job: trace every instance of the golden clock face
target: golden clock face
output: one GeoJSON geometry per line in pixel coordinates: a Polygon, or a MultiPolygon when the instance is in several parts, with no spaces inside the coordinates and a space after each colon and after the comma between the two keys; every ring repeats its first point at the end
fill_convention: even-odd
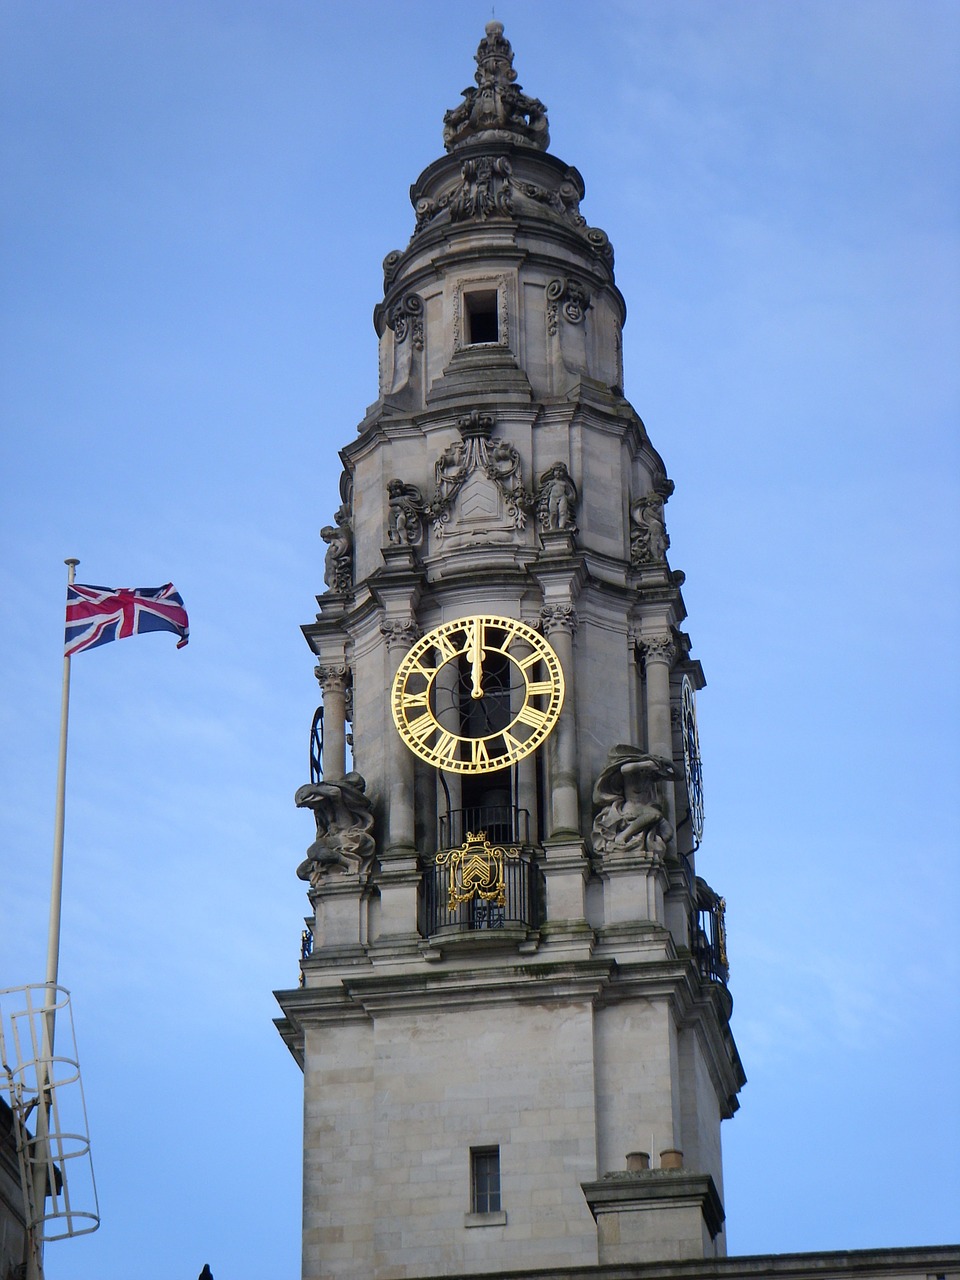
{"type": "Polygon", "coordinates": [[[402,660],[393,683],[391,699],[393,719],[406,745],[419,757],[437,768],[459,773],[484,773],[501,769],[531,754],[546,738],[557,723],[563,701],[564,685],[560,663],[552,648],[538,632],[514,619],[480,614],[439,625],[416,642],[402,660]]]}

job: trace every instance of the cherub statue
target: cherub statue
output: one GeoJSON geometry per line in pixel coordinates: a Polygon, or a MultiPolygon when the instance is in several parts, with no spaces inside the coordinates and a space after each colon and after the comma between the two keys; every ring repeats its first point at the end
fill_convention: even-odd
{"type": "Polygon", "coordinates": [[[349,518],[343,507],[335,514],[336,526],[324,526],[320,531],[321,538],[328,544],[324,562],[324,582],[332,592],[346,592],[352,585],[353,574],[352,565],[352,535],[349,518]]]}
{"type": "Polygon", "coordinates": [[[404,482],[398,479],[392,479],[387,484],[388,500],[388,538],[391,544],[405,546],[419,545],[422,535],[421,513],[423,509],[422,495],[418,487],[404,482]]]}
{"type": "Polygon", "coordinates": [[[628,852],[664,853],[674,830],[665,817],[666,807],[659,782],[674,776],[674,767],[671,761],[650,754],[628,744],[620,744],[611,749],[606,766],[597,779],[593,794],[593,803],[600,807],[594,821],[592,836],[595,853],[608,856],[628,852]]]}
{"type": "Polygon", "coordinates": [[[577,501],[577,491],[565,464],[558,461],[540,476],[540,486],[536,495],[537,511],[541,530],[575,530],[574,517],[577,501]]]}
{"type": "Polygon", "coordinates": [[[371,803],[365,792],[365,781],[359,773],[351,772],[339,779],[308,784],[299,788],[295,797],[297,807],[311,808],[316,820],[317,838],[307,851],[307,857],[297,870],[298,877],[315,883],[318,878],[330,871],[345,873],[351,870],[361,871],[368,867],[376,849],[372,832],[374,821],[371,803]]]}
{"type": "Polygon", "coordinates": [[[663,564],[670,542],[663,517],[664,499],[660,494],[653,492],[632,503],[630,510],[633,526],[631,533],[631,559],[634,564],[663,564]]]}

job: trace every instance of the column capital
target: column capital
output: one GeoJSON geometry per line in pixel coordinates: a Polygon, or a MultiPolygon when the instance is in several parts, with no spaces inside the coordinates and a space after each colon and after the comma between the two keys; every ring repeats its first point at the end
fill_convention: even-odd
{"type": "Polygon", "coordinates": [[[673,637],[669,634],[663,634],[641,637],[638,642],[641,653],[646,662],[662,662],[671,667],[676,659],[678,652],[678,647],[673,637]]]}
{"type": "Polygon", "coordinates": [[[323,664],[315,667],[314,673],[324,693],[333,692],[344,693],[350,674],[350,668],[345,665],[329,665],[323,664]]]}
{"type": "Polygon", "coordinates": [[[576,631],[579,623],[579,617],[573,605],[569,604],[544,605],[540,611],[540,623],[545,637],[559,630],[572,634],[576,631]]]}
{"type": "Polygon", "coordinates": [[[380,631],[385,640],[388,651],[400,649],[407,650],[422,634],[419,626],[413,617],[386,620],[380,624],[380,631]]]}

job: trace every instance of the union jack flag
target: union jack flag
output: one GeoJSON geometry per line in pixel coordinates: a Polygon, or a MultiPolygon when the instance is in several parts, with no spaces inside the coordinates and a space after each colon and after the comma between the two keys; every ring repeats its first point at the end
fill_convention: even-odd
{"type": "Polygon", "coordinates": [[[161,587],[147,588],[110,588],[92,585],[72,584],[67,587],[65,646],[66,656],[122,638],[145,632],[169,630],[181,636],[177,646],[181,648],[188,643],[188,617],[180,594],[168,583],[161,587]]]}

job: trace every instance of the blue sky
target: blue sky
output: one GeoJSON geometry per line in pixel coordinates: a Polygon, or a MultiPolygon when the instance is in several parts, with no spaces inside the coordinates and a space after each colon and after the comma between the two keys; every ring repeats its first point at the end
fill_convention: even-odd
{"type": "MultiPolygon", "coordinates": [[[[64,556],[79,556],[81,582],[178,586],[192,615],[189,648],[155,635],[82,654],[74,664],[61,980],[72,990],[103,1219],[96,1235],[48,1248],[48,1280],[101,1280],[136,1270],[141,1280],[195,1275],[208,1260],[219,1280],[299,1274],[300,1074],[272,1029],[272,989],[294,984],[305,897],[294,871],[312,834],[292,795],[307,778],[307,733],[318,693],[299,626],[312,617],[343,446],[377,392],[372,308],[382,295],[381,259],[412,232],[407,186],[441,151],[440,119],[470,81],[486,5],[152,0],[124,3],[7,0],[0,10],[3,491],[3,892],[0,901],[0,984],[43,980],[60,686],[64,556]]],[[[958,449],[960,7],[930,0],[654,0],[584,5],[497,0],[524,89],[549,105],[553,151],[584,173],[586,217],[611,235],[628,310],[625,386],[678,487],[667,509],[673,566],[685,570],[689,629],[709,682],[699,700],[707,811],[700,870],[727,900],[735,1033],[750,1081],[724,1134],[729,1247],[739,1253],[934,1243],[960,1238],[957,785],[958,449]]]]}

